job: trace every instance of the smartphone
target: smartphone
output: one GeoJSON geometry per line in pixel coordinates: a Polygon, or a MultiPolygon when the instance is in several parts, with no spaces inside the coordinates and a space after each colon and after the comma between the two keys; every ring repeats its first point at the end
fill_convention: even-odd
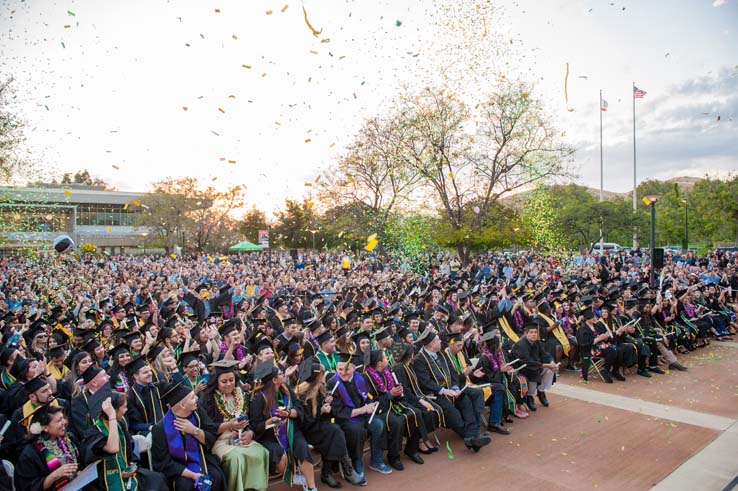
{"type": "Polygon", "coordinates": [[[199,376],[199,382],[207,384],[209,379],[209,374],[206,373],[199,376]]]}
{"type": "Polygon", "coordinates": [[[248,415],[241,415],[236,418],[237,422],[241,422],[248,421],[248,415]]]}

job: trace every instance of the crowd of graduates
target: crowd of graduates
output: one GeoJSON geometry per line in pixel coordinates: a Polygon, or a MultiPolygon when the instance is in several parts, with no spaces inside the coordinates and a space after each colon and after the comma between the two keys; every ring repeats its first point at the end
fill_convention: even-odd
{"type": "Polygon", "coordinates": [[[31,259],[9,258],[0,261],[0,426],[0,456],[12,465],[0,468],[0,489],[9,489],[11,477],[19,491],[55,490],[84,480],[86,466],[98,472],[84,490],[265,490],[273,478],[309,489],[366,485],[371,472],[387,474],[425,463],[423,456],[439,451],[435,431],[442,427],[454,432],[469,452],[479,452],[499,434],[511,435],[511,424],[550,404],[546,395],[563,369],[578,372],[587,383],[594,376],[604,383],[625,382],[628,368],[641,377],[663,376],[667,370],[688,370],[678,356],[736,334],[735,295],[738,290],[737,253],[715,252],[703,257],[670,256],[651,282],[649,258],[637,253],[577,257],[567,261],[531,254],[478,256],[466,267],[445,256],[433,257],[425,274],[406,272],[391,261],[370,255],[353,261],[328,254],[307,256],[297,267],[289,255],[235,256],[216,261],[198,257],[119,257],[94,260],[58,255],[31,259]]]}

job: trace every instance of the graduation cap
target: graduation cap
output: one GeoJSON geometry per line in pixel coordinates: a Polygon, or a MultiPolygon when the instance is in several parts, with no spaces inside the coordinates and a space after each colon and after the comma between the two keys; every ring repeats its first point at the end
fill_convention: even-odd
{"type": "Polygon", "coordinates": [[[181,382],[172,383],[167,389],[161,396],[161,397],[171,408],[177,404],[192,393],[194,391],[183,383],[185,381],[179,381],[181,382]]]}
{"type": "Polygon", "coordinates": [[[419,313],[415,311],[413,311],[408,313],[404,316],[403,320],[408,323],[414,320],[419,320],[420,318],[419,313]]]}
{"type": "Polygon", "coordinates": [[[424,346],[426,346],[436,339],[438,337],[436,333],[430,329],[426,329],[423,333],[418,339],[417,342],[421,343],[424,346]]]}
{"type": "Polygon", "coordinates": [[[369,334],[367,332],[363,331],[358,331],[352,334],[352,339],[356,344],[358,346],[361,340],[365,339],[369,340],[370,338],[369,334]]]}
{"type": "Polygon", "coordinates": [[[346,335],[349,331],[348,327],[344,324],[345,325],[340,325],[335,331],[335,338],[339,338],[346,335]]]}
{"type": "Polygon", "coordinates": [[[538,330],[539,326],[534,322],[526,322],[523,327],[523,332],[526,332],[530,330],[538,330]]]}
{"type": "Polygon", "coordinates": [[[450,345],[451,345],[462,342],[463,336],[461,333],[450,333],[443,335],[443,340],[450,345]]]}
{"type": "Polygon", "coordinates": [[[136,331],[137,332],[131,332],[123,336],[124,341],[130,345],[133,341],[142,339],[141,338],[141,336],[140,332],[136,331]]]}
{"type": "Polygon", "coordinates": [[[298,323],[297,317],[289,316],[282,319],[283,324],[285,327],[289,325],[293,325],[298,323]]]}
{"type": "Polygon", "coordinates": [[[369,355],[369,365],[374,366],[381,360],[384,353],[384,350],[378,349],[373,349],[375,350],[370,350],[369,355]]]}
{"type": "Polygon", "coordinates": [[[96,366],[92,365],[87,368],[82,374],[82,380],[85,385],[95,378],[99,373],[103,372],[103,370],[96,366]]]}
{"type": "Polygon", "coordinates": [[[35,418],[41,419],[45,416],[48,411],[50,407],[59,407],[55,397],[52,397],[51,399],[44,403],[32,409],[32,410],[29,414],[19,421],[19,424],[25,427],[29,428],[29,434],[31,431],[31,424],[35,418]]]}
{"type": "Polygon", "coordinates": [[[66,357],[66,351],[67,345],[65,344],[61,344],[51,348],[48,352],[48,357],[50,360],[61,357],[66,357]]]}
{"type": "Polygon", "coordinates": [[[268,337],[264,336],[257,343],[254,347],[254,351],[258,354],[267,349],[271,349],[274,350],[273,344],[272,342],[268,337]]]}
{"type": "Polygon", "coordinates": [[[113,347],[108,350],[108,355],[112,361],[117,361],[117,357],[122,354],[126,353],[130,353],[130,346],[125,342],[117,345],[113,347]]]}
{"type": "Polygon", "coordinates": [[[356,365],[355,361],[356,361],[358,354],[355,354],[347,352],[339,352],[337,355],[337,360],[338,362],[347,363],[352,363],[356,365]]]}
{"type": "Polygon", "coordinates": [[[412,332],[408,327],[404,327],[398,331],[397,332],[397,336],[402,340],[404,340],[408,335],[412,334],[412,332]]]}
{"type": "Polygon", "coordinates": [[[232,372],[236,370],[238,365],[238,360],[233,359],[231,360],[220,360],[213,363],[210,366],[214,373],[214,377],[216,378],[224,373],[228,373],[232,372]]]}
{"type": "Polygon", "coordinates": [[[282,346],[281,351],[286,354],[294,356],[300,354],[304,352],[304,350],[300,344],[294,340],[290,340],[290,341],[286,343],[282,346]]]}
{"type": "Polygon", "coordinates": [[[115,305],[112,309],[112,313],[115,314],[119,313],[120,312],[125,312],[125,308],[123,306],[119,305],[115,305]]]}
{"type": "Polygon", "coordinates": [[[23,378],[22,376],[26,374],[29,368],[30,362],[29,360],[19,355],[15,359],[9,371],[10,375],[11,375],[17,379],[23,378]]]}
{"type": "Polygon", "coordinates": [[[386,338],[391,336],[391,331],[390,327],[386,326],[383,327],[374,332],[373,336],[375,341],[379,341],[386,338]]]}
{"type": "Polygon", "coordinates": [[[156,359],[166,348],[166,346],[162,344],[158,343],[152,347],[146,355],[146,358],[148,361],[153,363],[156,359]]]}
{"type": "Polygon", "coordinates": [[[581,315],[587,320],[595,318],[596,316],[592,308],[587,308],[583,310],[582,309],[581,315]]]}
{"type": "Polygon", "coordinates": [[[285,305],[285,299],[281,297],[278,297],[274,300],[272,308],[275,310],[277,310],[281,307],[285,305]]]}
{"type": "Polygon", "coordinates": [[[132,378],[134,374],[138,372],[142,368],[149,366],[144,356],[140,355],[133,358],[125,368],[127,375],[132,378]]]}
{"type": "Polygon", "coordinates": [[[253,372],[253,376],[255,384],[264,384],[268,383],[271,379],[279,373],[279,368],[270,362],[264,362],[259,365],[255,368],[253,372]]]}
{"type": "Polygon", "coordinates": [[[232,332],[237,330],[237,328],[235,320],[231,319],[227,321],[224,324],[219,327],[219,332],[222,337],[224,337],[228,335],[232,332]]]}
{"type": "Polygon", "coordinates": [[[326,342],[330,341],[333,337],[333,336],[328,330],[317,337],[316,339],[319,345],[321,345],[326,342]]]}
{"type": "MultiPolygon", "coordinates": [[[[310,332],[314,332],[315,331],[319,328],[324,326],[324,321],[321,321],[321,319],[317,317],[313,318],[312,318],[305,321],[304,325],[308,328],[310,332]]],[[[327,324],[330,325],[330,322],[327,324]]]]}
{"type": "Polygon", "coordinates": [[[636,305],[637,303],[637,298],[635,297],[630,297],[624,300],[624,305],[626,308],[630,308],[636,305]]]}
{"type": "Polygon", "coordinates": [[[6,347],[0,351],[0,366],[5,367],[7,364],[11,356],[18,351],[18,345],[12,344],[6,347]]]}
{"type": "Polygon", "coordinates": [[[38,375],[24,384],[23,385],[27,395],[29,395],[34,393],[48,384],[46,377],[42,374],[38,375]]]}
{"type": "Polygon", "coordinates": [[[179,362],[182,367],[189,365],[192,361],[199,360],[202,351],[198,349],[193,351],[183,352],[180,356],[179,362]]]}
{"type": "Polygon", "coordinates": [[[491,340],[495,338],[499,335],[499,330],[497,329],[492,329],[492,330],[485,332],[481,337],[479,341],[483,343],[491,340]]]}
{"type": "Polygon", "coordinates": [[[412,355],[413,351],[413,347],[409,344],[403,343],[396,343],[391,347],[392,354],[394,358],[397,362],[404,362],[408,355],[412,355]]]}
{"type": "Polygon", "coordinates": [[[590,305],[594,302],[594,298],[591,296],[587,295],[582,297],[581,298],[581,303],[585,306],[592,306],[590,305]]]}
{"type": "Polygon", "coordinates": [[[299,382],[310,382],[314,380],[316,376],[323,371],[322,366],[319,362],[316,361],[314,357],[308,357],[301,363],[299,368],[298,377],[299,382]]]}

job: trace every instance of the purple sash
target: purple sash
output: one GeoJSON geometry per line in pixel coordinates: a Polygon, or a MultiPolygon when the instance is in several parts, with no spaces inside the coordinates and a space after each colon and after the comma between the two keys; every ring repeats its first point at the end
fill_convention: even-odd
{"type": "MultiPolygon", "coordinates": [[[[344,405],[353,409],[357,408],[356,407],[347,391],[344,383],[340,378],[338,374],[334,375],[334,379],[338,385],[337,391],[344,405]]],[[[368,393],[365,380],[359,373],[355,373],[353,377],[353,382],[363,400],[366,401],[368,393]]],[[[361,421],[361,417],[353,417],[349,419],[353,423],[357,423],[361,421]]]]}
{"type": "MultiPolygon", "coordinates": [[[[206,473],[207,471],[202,466],[200,447],[199,441],[191,435],[182,433],[174,427],[174,422],[176,418],[170,410],[165,415],[163,419],[163,426],[167,439],[170,455],[178,462],[184,464],[191,471],[195,473],[206,473]]],[[[187,419],[197,427],[199,422],[194,413],[187,419]]]]}

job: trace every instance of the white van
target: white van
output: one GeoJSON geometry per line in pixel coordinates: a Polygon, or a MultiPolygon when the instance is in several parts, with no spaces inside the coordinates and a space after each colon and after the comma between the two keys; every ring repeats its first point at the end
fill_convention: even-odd
{"type": "MultiPolygon", "coordinates": [[[[602,245],[603,251],[612,252],[616,253],[622,251],[623,247],[618,244],[614,243],[604,242],[602,245]]],[[[593,252],[597,252],[600,250],[600,246],[599,242],[594,244],[593,248],[593,252]]]]}

